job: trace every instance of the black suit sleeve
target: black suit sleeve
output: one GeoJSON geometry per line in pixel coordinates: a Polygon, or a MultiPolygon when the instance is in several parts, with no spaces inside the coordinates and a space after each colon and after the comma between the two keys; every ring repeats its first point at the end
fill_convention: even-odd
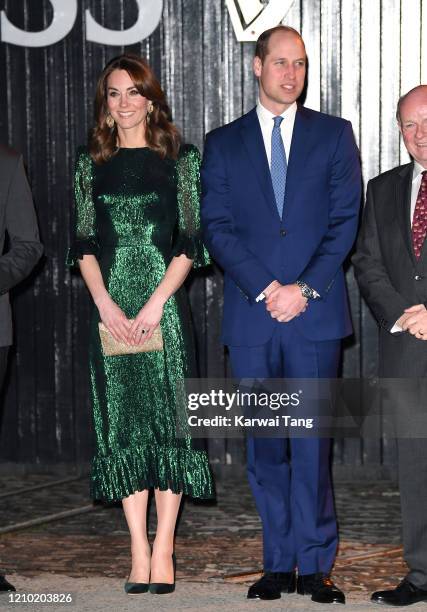
{"type": "Polygon", "coordinates": [[[28,275],[39,259],[43,251],[43,247],[39,240],[38,228],[30,188],[26,176],[23,164],[22,156],[19,156],[12,171],[6,202],[5,221],[5,226],[9,239],[9,250],[4,254],[0,256],[0,294],[6,293],[28,275]]]}
{"type": "Polygon", "coordinates": [[[413,305],[396,290],[391,281],[382,255],[378,233],[378,225],[376,213],[374,190],[370,181],[367,188],[367,197],[361,229],[358,239],[356,252],[352,259],[355,269],[355,275],[363,296],[372,310],[380,326],[390,331],[405,309],[413,305]]]}

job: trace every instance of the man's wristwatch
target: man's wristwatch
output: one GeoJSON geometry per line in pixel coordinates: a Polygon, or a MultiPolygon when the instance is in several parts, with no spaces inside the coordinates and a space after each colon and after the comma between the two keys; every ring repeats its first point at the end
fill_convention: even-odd
{"type": "Polygon", "coordinates": [[[321,296],[313,289],[304,282],[300,280],[296,280],[296,284],[300,289],[303,297],[309,300],[311,299],[312,300],[317,298],[321,296]]]}

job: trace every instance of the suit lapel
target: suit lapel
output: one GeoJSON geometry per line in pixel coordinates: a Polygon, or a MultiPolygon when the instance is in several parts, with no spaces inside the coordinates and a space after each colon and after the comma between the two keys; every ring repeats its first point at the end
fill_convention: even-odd
{"type": "Polygon", "coordinates": [[[411,181],[413,169],[413,164],[412,163],[403,167],[398,174],[395,187],[395,202],[398,212],[397,216],[398,220],[408,252],[415,266],[417,262],[413,249],[412,239],[410,211],[411,199],[411,181]]]}
{"type": "Polygon", "coordinates": [[[301,179],[301,175],[305,168],[305,163],[311,147],[310,138],[310,119],[308,114],[302,106],[298,104],[298,109],[295,118],[288,164],[286,183],[286,188],[284,210],[284,218],[286,218],[292,206],[295,195],[297,193],[299,181],[301,179]]]}
{"type": "Polygon", "coordinates": [[[250,159],[259,183],[261,191],[265,199],[267,204],[279,221],[280,219],[276,204],[274,192],[272,184],[271,175],[260,125],[255,108],[246,115],[242,117],[240,132],[246,151],[250,159]]]}

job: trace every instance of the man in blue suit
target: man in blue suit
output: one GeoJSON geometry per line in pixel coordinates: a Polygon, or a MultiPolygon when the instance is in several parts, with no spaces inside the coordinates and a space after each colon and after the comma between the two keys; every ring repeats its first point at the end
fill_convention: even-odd
{"type": "MultiPolygon", "coordinates": [[[[313,111],[296,104],[305,84],[307,60],[304,43],[298,31],[284,25],[263,32],[257,43],[253,67],[259,82],[259,100],[256,108],[237,120],[207,134],[202,169],[202,219],[206,244],[212,255],[224,270],[223,342],[228,346],[233,373],[236,378],[336,378],[340,352],[340,339],[350,334],[352,330],[342,265],[355,239],[361,195],[360,163],[351,125],[348,121],[313,111]]],[[[337,548],[337,530],[330,476],[330,439],[298,438],[269,439],[253,436],[247,443],[248,476],[263,526],[264,574],[249,590],[247,598],[278,599],[284,591],[310,594],[313,601],[325,603],[345,603],[345,596],[329,579],[337,548]]]]}

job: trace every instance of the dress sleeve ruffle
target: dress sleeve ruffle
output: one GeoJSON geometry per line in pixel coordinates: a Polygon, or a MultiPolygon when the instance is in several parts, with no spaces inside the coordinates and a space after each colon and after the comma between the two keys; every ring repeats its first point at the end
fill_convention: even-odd
{"type": "Polygon", "coordinates": [[[79,240],[75,239],[72,243],[68,250],[66,258],[66,265],[72,267],[77,266],[77,261],[83,259],[84,255],[91,254],[97,256],[99,255],[99,246],[97,242],[94,238],[90,238],[79,240]]]}
{"type": "Polygon", "coordinates": [[[78,147],[74,178],[74,198],[75,204],[73,218],[72,233],[71,244],[66,257],[66,265],[73,267],[77,265],[77,261],[87,254],[99,255],[99,245],[97,236],[96,217],[95,208],[92,197],[93,162],[86,147],[78,147]]]}
{"type": "Polygon", "coordinates": [[[182,146],[177,162],[177,188],[178,222],[177,230],[172,250],[172,256],[184,255],[193,261],[193,267],[197,268],[206,266],[211,263],[208,253],[203,243],[200,222],[200,198],[201,194],[200,177],[200,170],[201,158],[198,149],[193,145],[182,146]]]}
{"type": "Polygon", "coordinates": [[[193,260],[193,267],[196,268],[208,266],[211,263],[208,252],[204,246],[201,236],[201,231],[199,235],[187,236],[181,233],[176,240],[172,252],[172,256],[179,256],[183,254],[188,258],[193,260]]]}

